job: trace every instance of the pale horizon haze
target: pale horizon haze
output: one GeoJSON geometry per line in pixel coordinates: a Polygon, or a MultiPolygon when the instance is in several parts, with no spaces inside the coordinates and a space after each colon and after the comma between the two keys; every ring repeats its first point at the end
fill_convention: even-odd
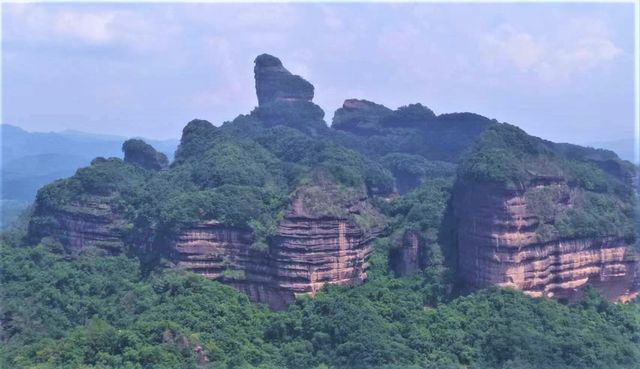
{"type": "Polygon", "coordinates": [[[206,119],[217,125],[251,111],[257,105],[253,76],[253,59],[262,52],[278,56],[289,70],[315,84],[315,102],[325,110],[325,120],[329,126],[335,110],[348,98],[367,99],[392,108],[419,102],[440,113],[469,111],[519,126],[530,133],[550,140],[582,144],[592,142],[629,139],[634,136],[634,8],[632,3],[412,4],[355,3],[193,4],[33,4],[2,4],[2,122],[33,131],[76,130],[93,133],[161,139],[179,138],[184,125],[193,118],[206,119]]]}

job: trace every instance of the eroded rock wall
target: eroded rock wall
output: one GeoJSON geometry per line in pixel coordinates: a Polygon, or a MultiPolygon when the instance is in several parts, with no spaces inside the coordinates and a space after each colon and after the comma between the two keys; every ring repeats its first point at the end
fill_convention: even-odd
{"type": "Polygon", "coordinates": [[[37,204],[32,220],[29,226],[29,236],[33,242],[38,242],[46,237],[51,241],[58,242],[63,245],[68,252],[78,253],[91,249],[101,250],[111,254],[118,254],[124,251],[124,245],[122,234],[126,222],[118,213],[113,211],[110,203],[111,197],[105,196],[86,196],[63,206],[59,209],[51,209],[44,204],[37,204]]]}
{"type": "MultiPolygon", "coordinates": [[[[598,288],[611,299],[618,299],[634,291],[633,281],[636,277],[637,255],[624,239],[613,236],[593,238],[551,239],[542,241],[537,232],[540,219],[530,211],[524,191],[510,189],[494,184],[467,183],[458,186],[454,198],[454,209],[458,222],[459,275],[466,284],[479,288],[495,285],[519,289],[532,296],[542,296],[571,297],[580,293],[580,288],[590,284],[598,288]]],[[[573,199],[570,193],[566,196],[559,197],[557,203],[547,211],[553,213],[573,206],[573,199]]],[[[557,185],[553,179],[547,179],[533,185],[540,187],[557,185]]]]}
{"type": "Polygon", "coordinates": [[[372,235],[364,233],[357,225],[347,219],[329,218],[310,218],[290,215],[285,217],[279,226],[277,235],[273,240],[272,256],[274,268],[279,286],[296,294],[309,293],[313,294],[326,283],[343,284],[365,281],[368,267],[368,259],[372,250],[372,235]]]}
{"type": "Polygon", "coordinates": [[[268,250],[263,250],[252,246],[254,239],[252,232],[248,229],[230,226],[213,221],[199,223],[181,233],[177,236],[172,248],[172,257],[179,268],[200,274],[211,280],[217,280],[230,285],[247,294],[252,301],[266,304],[275,309],[283,309],[294,300],[294,296],[291,292],[279,287],[274,277],[273,264],[268,250]]]}
{"type": "Polygon", "coordinates": [[[267,249],[256,248],[251,230],[232,227],[214,222],[202,222],[180,234],[173,247],[173,257],[179,267],[201,274],[210,279],[229,284],[246,293],[252,301],[268,304],[273,309],[283,309],[300,294],[315,294],[325,283],[338,284],[360,283],[367,278],[368,259],[372,251],[372,242],[381,229],[364,230],[349,217],[323,216],[310,216],[294,205],[279,224],[276,235],[270,238],[267,249]]]}

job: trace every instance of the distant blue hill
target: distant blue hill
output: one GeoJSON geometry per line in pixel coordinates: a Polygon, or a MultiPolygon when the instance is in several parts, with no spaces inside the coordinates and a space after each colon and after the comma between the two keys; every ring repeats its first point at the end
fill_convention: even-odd
{"type": "MultiPolygon", "coordinates": [[[[34,199],[38,189],[44,185],[54,180],[70,176],[79,168],[87,165],[96,157],[122,157],[121,145],[128,138],[111,135],[102,135],[68,130],[60,132],[29,132],[13,125],[3,124],[0,126],[1,140],[1,153],[0,168],[1,174],[0,189],[2,205],[2,215],[0,219],[0,227],[6,226],[16,218],[34,199]]],[[[172,159],[178,143],[177,139],[165,140],[144,140],[172,159]]]]}

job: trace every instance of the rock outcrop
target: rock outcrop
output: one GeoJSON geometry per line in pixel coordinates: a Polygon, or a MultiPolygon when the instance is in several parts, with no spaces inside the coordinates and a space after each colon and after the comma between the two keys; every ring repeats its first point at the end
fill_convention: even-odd
{"type": "Polygon", "coordinates": [[[365,100],[349,99],[344,102],[342,107],[336,110],[333,118],[331,127],[353,141],[346,140],[353,148],[370,156],[382,156],[395,153],[403,153],[421,156],[425,159],[449,162],[457,162],[464,151],[469,148],[477,137],[487,128],[498,122],[473,113],[458,113],[435,115],[433,111],[427,107],[420,104],[411,104],[392,110],[382,105],[365,100]]]}
{"type": "Polygon", "coordinates": [[[203,221],[180,233],[171,248],[172,257],[178,267],[187,270],[200,274],[211,280],[217,280],[233,286],[248,295],[252,301],[266,304],[275,309],[283,309],[294,300],[294,295],[289,291],[279,289],[277,283],[274,279],[274,270],[269,249],[264,249],[253,247],[254,237],[250,229],[229,226],[215,221],[203,221]]]}
{"type": "MultiPolygon", "coordinates": [[[[512,189],[496,184],[467,182],[458,184],[454,197],[454,210],[458,220],[459,275],[466,284],[479,288],[495,285],[519,289],[532,296],[541,296],[573,298],[580,294],[580,288],[589,284],[596,287],[609,298],[615,300],[633,292],[636,275],[637,256],[626,240],[618,236],[566,238],[554,237],[546,239],[540,236],[538,227],[543,220],[533,212],[525,194],[528,188],[512,189]]],[[[563,195],[556,197],[554,205],[545,210],[552,217],[574,206],[575,191],[570,190],[563,195]]],[[[531,184],[538,189],[564,185],[556,178],[544,178],[531,184]]]]}
{"type": "Polygon", "coordinates": [[[265,126],[274,126],[281,125],[295,128],[310,135],[316,135],[327,130],[327,126],[323,119],[324,111],[317,105],[312,102],[314,91],[313,85],[299,76],[289,72],[278,58],[267,54],[262,54],[255,59],[254,73],[256,90],[259,106],[252,114],[260,120],[265,126]]]}
{"type": "MultiPolygon", "coordinates": [[[[299,191],[290,209],[278,226],[277,234],[273,238],[272,256],[279,286],[294,293],[295,295],[307,293],[313,294],[326,283],[343,284],[362,282],[367,278],[368,260],[371,253],[373,240],[382,231],[381,224],[376,222],[374,211],[366,201],[366,197],[356,197],[333,202],[341,208],[341,214],[326,212],[317,212],[307,204],[309,192],[299,191]],[[367,217],[373,222],[368,228],[358,224],[354,216],[367,217]]],[[[331,188],[322,190],[332,192],[331,188]]],[[[314,202],[317,198],[310,201],[314,202]]]]}
{"type": "Polygon", "coordinates": [[[337,110],[334,115],[331,128],[365,136],[374,134],[380,131],[379,123],[386,117],[390,116],[393,111],[385,106],[365,100],[349,99],[344,101],[343,106],[337,110]]]}
{"type": "Polygon", "coordinates": [[[81,199],[77,199],[53,210],[44,202],[37,203],[33,218],[29,225],[29,237],[34,242],[38,242],[45,237],[50,241],[58,242],[69,252],[75,254],[90,250],[100,250],[109,254],[118,254],[123,252],[125,245],[122,238],[122,231],[127,223],[118,213],[114,212],[110,204],[111,196],[86,196],[81,199]]]}
{"type": "Polygon", "coordinates": [[[314,94],[314,89],[313,85],[298,75],[294,75],[287,70],[278,58],[267,54],[261,54],[255,60],[255,65],[254,69],[256,93],[258,98],[259,106],[263,106],[280,100],[289,101],[293,100],[310,102],[313,98],[314,94]]]}
{"type": "Polygon", "coordinates": [[[150,145],[139,139],[129,139],[123,143],[122,148],[124,155],[124,161],[141,167],[146,169],[155,170],[160,170],[168,168],[168,160],[165,154],[158,152],[150,145]]]}
{"type": "Polygon", "coordinates": [[[361,283],[367,278],[368,259],[372,250],[372,240],[383,230],[379,224],[370,229],[365,229],[354,221],[353,215],[361,216],[372,210],[363,198],[357,198],[343,209],[344,215],[316,214],[304,204],[304,194],[300,194],[278,226],[276,234],[270,238],[268,247],[257,247],[250,230],[227,226],[213,221],[202,222],[180,234],[173,247],[173,257],[179,267],[201,274],[209,279],[222,281],[246,293],[252,301],[267,304],[273,309],[282,310],[299,295],[306,294],[312,295],[326,283],[337,284],[361,283]]]}

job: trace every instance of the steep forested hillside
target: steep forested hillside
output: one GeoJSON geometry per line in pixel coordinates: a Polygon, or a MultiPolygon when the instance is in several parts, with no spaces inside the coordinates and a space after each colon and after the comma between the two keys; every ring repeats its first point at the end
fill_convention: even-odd
{"type": "Polygon", "coordinates": [[[397,368],[635,368],[640,360],[640,304],[611,302],[633,299],[638,286],[635,209],[634,167],[608,151],[554,143],[530,136],[514,126],[469,113],[438,114],[418,103],[393,110],[365,100],[347,100],[335,114],[331,128],[324,122],[324,112],[313,103],[314,85],[286,70],[278,58],[264,54],[256,59],[255,73],[258,108],[218,127],[198,118],[186,124],[173,162],[140,139],[123,143],[124,159],[99,157],[70,177],[41,187],[32,215],[2,237],[2,350],[2,367],[15,368],[397,368]]]}

